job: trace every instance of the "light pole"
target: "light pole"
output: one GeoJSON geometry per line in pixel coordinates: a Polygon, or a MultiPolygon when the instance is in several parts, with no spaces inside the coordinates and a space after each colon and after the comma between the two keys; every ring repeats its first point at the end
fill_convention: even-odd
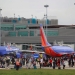
{"type": "Polygon", "coordinates": [[[44,5],[44,6],[46,9],[46,38],[47,36],[47,7],[49,7],[49,5],[44,5]]]}
{"type": "Polygon", "coordinates": [[[18,21],[20,21],[20,15],[18,15],[18,21]]]}
{"type": "Polygon", "coordinates": [[[44,13],[44,28],[45,30],[46,23],[45,19],[46,21],[46,15],[44,13]]]}
{"type": "Polygon", "coordinates": [[[35,15],[36,23],[37,25],[37,17],[35,15]]]}
{"type": "Polygon", "coordinates": [[[0,47],[1,45],[1,13],[2,9],[0,7],[0,47]]]}
{"type": "Polygon", "coordinates": [[[32,17],[33,20],[33,15],[31,15],[32,17]]]}
{"type": "Polygon", "coordinates": [[[32,25],[33,23],[32,24],[33,16],[33,15],[31,15],[31,21],[30,21],[32,25]]]}
{"type": "Polygon", "coordinates": [[[15,30],[15,12],[14,15],[14,22],[13,27],[14,25],[14,32],[15,30]]]}

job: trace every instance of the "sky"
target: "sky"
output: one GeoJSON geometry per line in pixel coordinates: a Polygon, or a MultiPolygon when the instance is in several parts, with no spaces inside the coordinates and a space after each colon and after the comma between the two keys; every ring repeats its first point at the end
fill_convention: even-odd
{"type": "Polygon", "coordinates": [[[46,8],[43,6],[47,4],[48,5],[50,6],[47,8],[47,18],[50,19],[55,19],[53,18],[58,19],[58,23],[62,25],[66,24],[64,25],[70,25],[74,24],[75,26],[75,4],[74,6],[75,0],[0,0],[0,8],[2,9],[1,13],[3,17],[7,16],[8,17],[14,17],[14,15],[15,13],[15,17],[20,17],[18,16],[26,18],[32,18],[32,14],[33,16],[33,18],[42,19],[44,18],[44,14],[46,14],[46,8]]]}

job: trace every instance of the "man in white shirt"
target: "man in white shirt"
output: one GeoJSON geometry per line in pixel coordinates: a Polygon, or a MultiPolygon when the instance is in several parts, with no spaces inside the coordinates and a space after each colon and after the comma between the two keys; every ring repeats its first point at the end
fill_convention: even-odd
{"type": "Polygon", "coordinates": [[[41,58],[40,61],[40,69],[42,67],[43,63],[43,58],[41,58]]]}

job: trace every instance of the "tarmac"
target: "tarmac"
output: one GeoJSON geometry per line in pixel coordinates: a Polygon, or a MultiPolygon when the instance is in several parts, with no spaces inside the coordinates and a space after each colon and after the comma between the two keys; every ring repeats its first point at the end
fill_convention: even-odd
{"type": "MultiPolygon", "coordinates": [[[[1,69],[14,69],[14,65],[10,65],[9,67],[5,68],[0,68],[1,69]]],[[[41,69],[53,69],[53,67],[41,67],[41,69]]],[[[70,67],[66,66],[65,69],[75,69],[75,65],[74,67],[70,67]]],[[[37,66],[37,69],[40,69],[40,66],[37,66]]],[[[22,66],[22,68],[26,68],[26,66],[22,66]]],[[[29,67],[32,69],[33,69],[33,66],[29,67]]],[[[61,69],[63,69],[63,66],[61,66],[61,69]]],[[[55,67],[55,69],[58,69],[58,67],[55,67]]]]}
{"type": "MultiPolygon", "coordinates": [[[[68,62],[66,60],[65,62],[65,66],[66,64],[65,69],[75,69],[75,66],[71,67],[68,66],[68,62]]],[[[14,65],[9,65],[9,67],[1,68],[0,69],[13,69],[14,67],[14,65]]],[[[41,67],[41,69],[53,69],[53,67],[41,67]]],[[[36,66],[39,70],[40,69],[40,65],[38,64],[36,64],[36,66]]],[[[26,68],[26,65],[25,65],[23,66],[22,67],[22,68],[26,68]]],[[[33,66],[32,64],[30,68],[33,68],[33,66]]],[[[61,69],[63,69],[63,66],[61,66],[61,69]]],[[[55,69],[58,69],[58,67],[55,67],[55,69]]]]}

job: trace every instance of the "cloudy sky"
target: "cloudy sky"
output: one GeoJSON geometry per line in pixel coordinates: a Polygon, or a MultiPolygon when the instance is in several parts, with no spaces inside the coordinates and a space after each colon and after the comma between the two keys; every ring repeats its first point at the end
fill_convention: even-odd
{"type": "Polygon", "coordinates": [[[32,14],[35,19],[35,15],[38,19],[42,19],[44,16],[45,13],[46,15],[46,8],[43,6],[46,4],[50,5],[49,6],[47,9],[48,19],[55,18],[57,18],[59,20],[59,24],[67,24],[65,25],[70,24],[68,25],[73,24],[75,24],[75,4],[74,6],[75,0],[0,0],[0,8],[2,8],[2,9],[1,13],[3,17],[6,16],[10,17],[14,17],[14,12],[15,14],[15,15],[17,18],[19,14],[21,18],[22,17],[29,18],[33,17],[31,16],[32,14]]]}

